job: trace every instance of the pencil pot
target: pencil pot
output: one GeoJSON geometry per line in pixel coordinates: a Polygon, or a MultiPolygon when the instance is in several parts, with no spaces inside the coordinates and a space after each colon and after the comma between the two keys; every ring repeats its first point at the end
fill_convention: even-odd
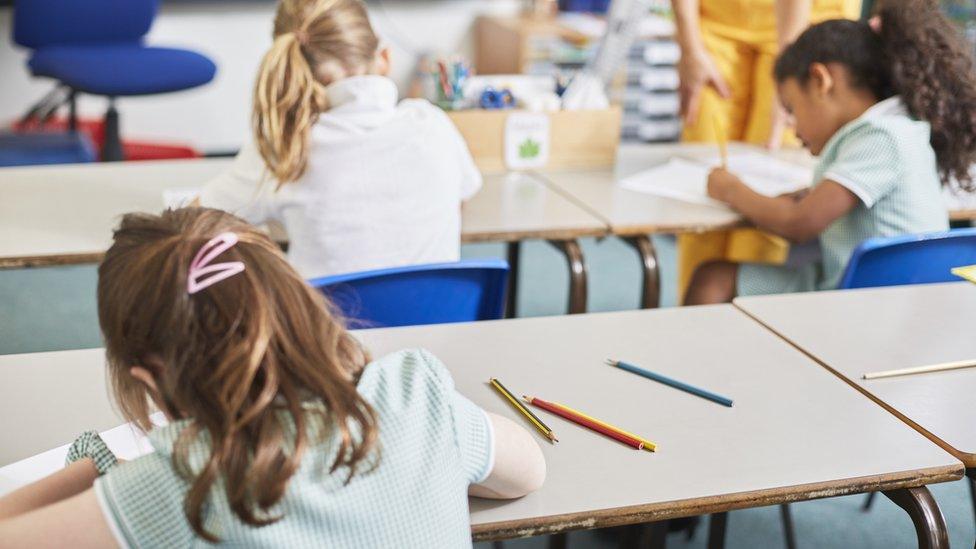
{"type": "Polygon", "coordinates": [[[447,113],[464,138],[478,168],[484,172],[500,172],[509,170],[574,169],[611,167],[615,164],[621,129],[621,109],[614,106],[608,109],[572,111],[532,112],[520,110],[487,110],[479,109],[452,111],[447,113]]]}

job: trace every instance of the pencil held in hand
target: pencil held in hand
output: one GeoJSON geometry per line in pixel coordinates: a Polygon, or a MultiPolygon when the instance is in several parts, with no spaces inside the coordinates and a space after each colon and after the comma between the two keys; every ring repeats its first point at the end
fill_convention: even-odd
{"type": "Polygon", "coordinates": [[[724,169],[728,169],[727,137],[718,115],[714,115],[712,118],[717,141],[720,153],[721,161],[721,167],[724,169]]]}

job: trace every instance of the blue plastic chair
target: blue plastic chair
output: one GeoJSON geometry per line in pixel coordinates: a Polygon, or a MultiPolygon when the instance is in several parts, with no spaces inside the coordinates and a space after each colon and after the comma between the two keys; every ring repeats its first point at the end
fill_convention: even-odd
{"type": "Polygon", "coordinates": [[[949,271],[955,267],[976,264],[976,228],[964,228],[943,232],[869,239],[861,243],[853,253],[838,287],[842,289],[947,282],[961,280],[949,271]]]}
{"type": "Polygon", "coordinates": [[[308,281],[312,286],[321,290],[339,309],[353,328],[389,327],[499,319],[504,315],[505,296],[509,267],[506,261],[490,259],[400,267],[324,277],[308,281]]]}
{"type": "MultiPolygon", "coordinates": [[[[109,105],[105,118],[105,142],[102,152],[102,160],[122,160],[122,152],[117,111],[113,103],[116,97],[165,93],[188,89],[208,83],[214,76],[216,68],[211,59],[187,50],[145,46],[142,41],[150,28],[158,7],[158,0],[17,0],[14,7],[13,35],[15,43],[33,50],[27,64],[34,76],[52,78],[67,88],[72,130],[76,128],[75,99],[77,92],[109,97],[109,105]]],[[[56,101],[55,110],[64,100],[50,93],[41,103],[56,101]]],[[[50,104],[42,107],[51,114],[50,104]]]]}

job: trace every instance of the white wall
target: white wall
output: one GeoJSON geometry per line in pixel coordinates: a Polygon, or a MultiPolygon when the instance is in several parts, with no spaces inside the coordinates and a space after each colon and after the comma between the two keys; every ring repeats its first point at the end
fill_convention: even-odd
{"type": "MultiPolygon", "coordinates": [[[[228,0],[212,2],[173,3],[165,1],[150,33],[148,43],[193,49],[210,57],[219,66],[214,81],[203,87],[173,94],[120,99],[123,137],[188,143],[205,151],[237,149],[248,130],[251,87],[260,58],[269,44],[274,3],[269,1],[228,0]]],[[[484,13],[515,14],[521,5],[519,0],[384,0],[369,2],[371,17],[377,31],[393,51],[394,76],[403,91],[413,71],[417,54],[425,52],[447,55],[458,53],[471,54],[470,30],[475,17],[484,13]]],[[[26,52],[11,44],[11,10],[3,9],[0,15],[0,123],[12,121],[54,86],[49,80],[31,79],[25,66],[26,52]]],[[[81,115],[99,117],[104,113],[105,100],[86,96],[80,103],[81,115]]]]}

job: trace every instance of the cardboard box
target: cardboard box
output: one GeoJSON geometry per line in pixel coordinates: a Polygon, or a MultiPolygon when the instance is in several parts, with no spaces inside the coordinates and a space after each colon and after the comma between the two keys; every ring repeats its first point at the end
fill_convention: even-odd
{"type": "MultiPolygon", "coordinates": [[[[609,167],[615,165],[621,130],[621,108],[614,106],[605,110],[559,111],[540,113],[549,117],[550,138],[548,163],[539,169],[579,169],[609,167]]],[[[524,112],[515,110],[489,110],[474,109],[447,112],[462,134],[477,165],[484,172],[502,172],[508,170],[505,160],[505,131],[507,118],[513,113],[524,112]]]]}

